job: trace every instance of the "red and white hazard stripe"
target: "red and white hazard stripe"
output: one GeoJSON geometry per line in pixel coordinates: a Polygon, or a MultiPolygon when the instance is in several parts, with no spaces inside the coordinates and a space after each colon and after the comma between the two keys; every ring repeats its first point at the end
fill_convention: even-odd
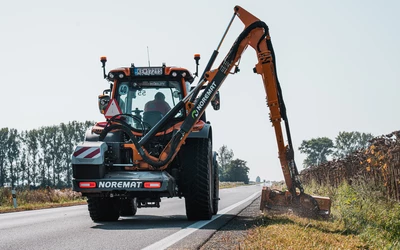
{"type": "Polygon", "coordinates": [[[100,148],[94,147],[77,147],[73,155],[74,157],[79,158],[95,158],[99,156],[100,154],[100,148]]]}

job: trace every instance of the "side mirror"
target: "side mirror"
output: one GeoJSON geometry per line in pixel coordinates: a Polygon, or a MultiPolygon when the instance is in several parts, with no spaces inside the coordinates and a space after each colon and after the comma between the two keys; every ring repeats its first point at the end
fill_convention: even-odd
{"type": "Polygon", "coordinates": [[[109,90],[105,90],[102,95],[99,95],[98,100],[98,104],[100,113],[103,114],[105,113],[105,109],[106,109],[110,100],[110,96],[106,94],[110,92],[109,90]]]}
{"type": "Polygon", "coordinates": [[[214,97],[211,101],[211,104],[214,110],[219,110],[220,108],[220,93],[218,90],[216,94],[214,97]]]}

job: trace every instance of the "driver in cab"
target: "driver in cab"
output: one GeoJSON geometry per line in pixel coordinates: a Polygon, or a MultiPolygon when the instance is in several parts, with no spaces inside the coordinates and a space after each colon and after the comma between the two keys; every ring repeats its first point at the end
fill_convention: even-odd
{"type": "Polygon", "coordinates": [[[162,113],[162,115],[165,115],[171,108],[169,104],[165,101],[165,96],[163,93],[159,92],[158,91],[155,95],[154,100],[150,101],[145,104],[144,110],[145,112],[152,111],[157,111],[162,113]]]}

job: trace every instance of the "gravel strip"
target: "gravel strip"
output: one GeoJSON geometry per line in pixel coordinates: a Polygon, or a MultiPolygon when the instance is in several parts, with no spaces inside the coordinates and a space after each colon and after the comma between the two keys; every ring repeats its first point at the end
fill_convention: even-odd
{"type": "Polygon", "coordinates": [[[225,225],[213,234],[213,236],[200,248],[201,250],[212,249],[221,249],[226,250],[239,249],[244,248],[239,245],[243,242],[247,234],[247,230],[254,227],[259,225],[261,220],[260,202],[260,198],[256,198],[250,205],[244,209],[235,217],[225,225]]]}

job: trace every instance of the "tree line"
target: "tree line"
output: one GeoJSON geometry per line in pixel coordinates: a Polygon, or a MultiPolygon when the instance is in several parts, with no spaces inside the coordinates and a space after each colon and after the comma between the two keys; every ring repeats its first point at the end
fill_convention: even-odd
{"type": "Polygon", "coordinates": [[[46,126],[36,129],[28,130],[19,132],[16,128],[0,128],[0,187],[7,185],[14,187],[18,186],[43,187],[47,186],[62,187],[70,187],[72,178],[71,156],[76,145],[84,140],[85,131],[95,123],[91,121],[81,122],[73,121],[66,124],[62,122],[60,125],[46,126]]]}
{"type": "Polygon", "coordinates": [[[371,133],[363,133],[355,131],[351,132],[346,132],[342,131],[336,136],[334,141],[327,137],[323,137],[313,138],[309,140],[303,140],[299,148],[299,151],[304,154],[306,154],[306,158],[303,162],[303,167],[307,168],[311,166],[317,166],[328,161],[328,156],[335,160],[343,159],[355,152],[365,149],[370,145],[371,141],[374,137],[371,133]]]}
{"type": "MultiPolygon", "coordinates": [[[[0,187],[6,186],[19,187],[28,187],[32,188],[49,186],[58,188],[71,187],[72,183],[72,179],[71,156],[76,145],[84,140],[84,136],[87,129],[95,123],[92,121],[81,122],[73,121],[68,123],[61,123],[60,125],[46,126],[35,129],[25,131],[21,131],[11,128],[0,128],[0,187]]],[[[219,149],[218,160],[221,181],[231,181],[249,183],[247,162],[238,158],[234,159],[233,151],[224,145],[219,149]]]]}
{"type": "Polygon", "coordinates": [[[400,201],[400,131],[395,131],[389,134],[376,137],[369,141],[370,145],[366,148],[361,150],[355,150],[346,157],[326,162],[322,164],[304,169],[301,173],[301,178],[304,184],[312,184],[313,182],[319,185],[338,187],[344,182],[353,185],[353,184],[372,187],[375,193],[374,196],[378,193],[382,192],[387,199],[400,201]]]}

